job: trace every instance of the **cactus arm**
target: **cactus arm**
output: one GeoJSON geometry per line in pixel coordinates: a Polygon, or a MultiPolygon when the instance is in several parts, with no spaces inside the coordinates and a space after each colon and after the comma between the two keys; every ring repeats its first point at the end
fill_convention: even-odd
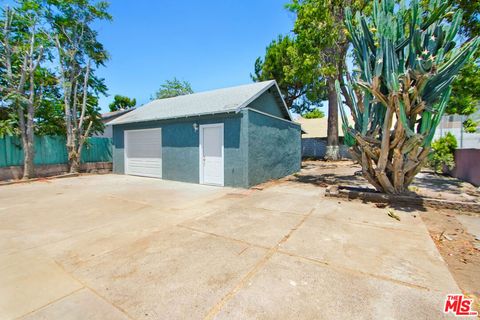
{"type": "MultiPolygon", "coordinates": [[[[354,146],[355,144],[355,130],[351,128],[350,129],[348,118],[346,114],[345,109],[343,108],[341,91],[340,86],[340,84],[338,80],[335,81],[335,86],[337,95],[337,99],[338,107],[339,108],[342,120],[342,128],[344,135],[344,139],[345,143],[349,146],[354,146]]],[[[352,96],[352,98],[351,96],[352,102],[355,98],[352,96]]]]}
{"type": "Polygon", "coordinates": [[[404,103],[400,101],[399,106],[399,113],[398,111],[399,118],[406,132],[407,136],[411,137],[412,136],[415,134],[411,128],[410,129],[410,124],[407,118],[405,107],[404,103]]]}
{"type": "Polygon", "coordinates": [[[367,93],[365,93],[364,96],[364,105],[365,109],[362,115],[361,132],[362,135],[365,135],[367,133],[369,121],[370,121],[370,107],[371,109],[370,103],[371,99],[371,95],[367,93]]]}
{"type": "Polygon", "coordinates": [[[376,48],[374,42],[373,36],[371,32],[368,27],[366,20],[362,16],[361,21],[361,25],[363,33],[365,36],[366,41],[369,47],[373,54],[375,54],[376,50],[376,48]]]}
{"type": "Polygon", "coordinates": [[[438,105],[437,111],[432,120],[432,124],[423,144],[424,147],[430,147],[432,141],[435,133],[435,130],[440,122],[442,117],[444,113],[449,99],[451,94],[451,87],[449,87],[444,93],[440,102],[438,105]]]}
{"type": "Polygon", "coordinates": [[[449,42],[453,40],[458,32],[462,18],[463,15],[461,10],[457,10],[455,13],[455,14],[449,29],[445,40],[447,42],[449,42]]]}
{"type": "MultiPolygon", "coordinates": [[[[450,6],[449,2],[445,0],[443,4],[442,4],[432,12],[430,13],[429,18],[419,27],[423,30],[425,30],[437,21],[438,21],[441,16],[445,15],[450,6]]],[[[458,29],[455,31],[455,35],[457,33],[458,29]]]]}

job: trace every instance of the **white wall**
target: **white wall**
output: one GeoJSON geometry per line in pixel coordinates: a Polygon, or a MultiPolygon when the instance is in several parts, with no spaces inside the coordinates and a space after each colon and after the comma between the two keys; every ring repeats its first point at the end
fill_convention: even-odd
{"type": "Polygon", "coordinates": [[[462,123],[468,118],[466,116],[452,115],[447,115],[443,117],[441,122],[437,128],[434,136],[434,140],[444,136],[449,132],[455,136],[457,140],[458,149],[480,149],[480,127],[478,128],[476,133],[468,133],[464,132],[462,123]]]}

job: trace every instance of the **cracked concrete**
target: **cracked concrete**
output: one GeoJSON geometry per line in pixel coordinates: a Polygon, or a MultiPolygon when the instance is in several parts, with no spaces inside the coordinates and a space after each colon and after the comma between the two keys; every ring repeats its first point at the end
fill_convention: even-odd
{"type": "Polygon", "coordinates": [[[441,319],[445,294],[461,292],[435,247],[417,212],[397,212],[402,221],[389,218],[383,209],[356,202],[340,202],[324,198],[322,188],[302,183],[283,182],[261,190],[220,188],[130,176],[102,175],[5,186],[0,189],[0,319],[272,319],[332,319],[345,318],[368,319],[441,319]]]}

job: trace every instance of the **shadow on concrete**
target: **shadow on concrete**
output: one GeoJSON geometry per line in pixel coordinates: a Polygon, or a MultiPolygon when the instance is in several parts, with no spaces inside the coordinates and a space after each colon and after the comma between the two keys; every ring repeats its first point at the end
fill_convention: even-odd
{"type": "Polygon", "coordinates": [[[457,194],[462,194],[462,187],[464,183],[460,180],[443,175],[437,174],[432,173],[434,172],[421,172],[415,179],[412,185],[419,188],[427,189],[434,192],[447,192],[457,194]]]}
{"type": "Polygon", "coordinates": [[[427,210],[426,206],[423,204],[423,200],[421,204],[408,204],[394,203],[390,203],[389,206],[390,207],[396,210],[408,212],[412,212],[419,211],[426,212],[427,210]]]}

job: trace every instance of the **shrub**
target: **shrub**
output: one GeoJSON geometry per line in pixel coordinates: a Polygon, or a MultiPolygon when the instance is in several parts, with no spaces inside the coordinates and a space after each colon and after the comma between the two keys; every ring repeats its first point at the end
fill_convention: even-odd
{"type": "Polygon", "coordinates": [[[325,116],[324,112],[318,109],[313,109],[313,110],[304,114],[303,117],[307,119],[322,118],[325,116]]]}
{"type": "Polygon", "coordinates": [[[450,170],[454,168],[455,165],[454,156],[455,149],[457,148],[457,142],[455,137],[452,133],[447,133],[447,135],[436,140],[432,144],[432,151],[429,158],[429,166],[436,172],[443,172],[444,167],[448,167],[450,170]]]}

